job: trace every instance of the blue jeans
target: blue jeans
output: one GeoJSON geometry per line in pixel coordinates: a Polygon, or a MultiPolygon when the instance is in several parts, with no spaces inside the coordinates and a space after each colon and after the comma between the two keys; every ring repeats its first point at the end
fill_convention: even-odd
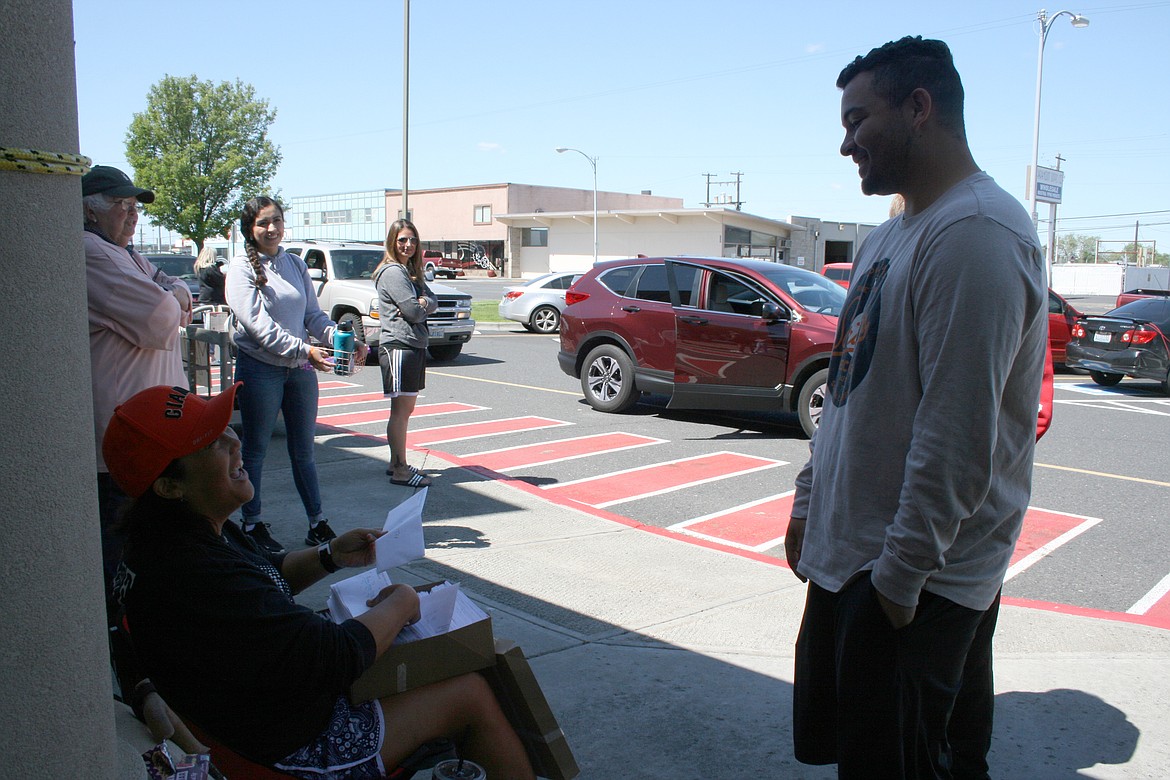
{"type": "Polygon", "coordinates": [[[321,513],[321,499],[314,452],[319,389],[315,370],[270,365],[255,359],[240,351],[238,355],[236,379],[244,383],[237,395],[242,423],[242,459],[255,491],[252,499],[242,507],[244,522],[257,522],[261,513],[261,486],[263,465],[279,411],[283,413],[294,483],[311,522],[319,518],[321,513]]]}

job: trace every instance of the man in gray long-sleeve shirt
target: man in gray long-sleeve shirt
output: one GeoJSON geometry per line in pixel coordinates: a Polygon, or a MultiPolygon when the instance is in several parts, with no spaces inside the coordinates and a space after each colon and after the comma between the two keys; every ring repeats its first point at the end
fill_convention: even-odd
{"type": "Polygon", "coordinates": [[[1046,335],[1044,269],[1035,230],[1022,206],[979,170],[968,147],[963,124],[963,89],[949,50],[943,42],[904,37],[856,59],[838,78],[845,138],[840,151],[857,163],[863,193],[904,196],[905,212],[872,232],[858,254],[829,369],[828,396],[807,464],[800,472],[786,545],[787,562],[810,587],[797,648],[794,700],[794,739],[797,759],[814,764],[837,763],[840,777],[986,777],[992,713],[991,644],[1002,584],[1028,502],[1046,335]]]}

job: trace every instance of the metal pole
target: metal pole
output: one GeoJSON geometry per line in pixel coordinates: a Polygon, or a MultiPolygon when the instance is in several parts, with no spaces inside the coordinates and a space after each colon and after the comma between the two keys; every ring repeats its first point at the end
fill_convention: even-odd
{"type": "MultiPolygon", "coordinates": [[[[1041,102],[1043,63],[1046,36],[1049,28],[1046,18],[1046,11],[1042,9],[1037,16],[1041,26],[1039,41],[1038,58],[1035,97],[1034,127],[1031,168],[1029,180],[1029,210],[1033,223],[1034,228],[1038,227],[1037,196],[1037,178],[1039,143],[1039,132],[1041,113],[1041,102]]],[[[1050,268],[1046,272],[1050,274],[1050,268]]]]}
{"type": "MultiPolygon", "coordinates": [[[[1037,17],[1041,25],[1038,50],[1037,74],[1031,175],[1029,181],[1029,198],[1030,212],[1034,227],[1038,227],[1037,190],[1039,139],[1039,132],[1041,113],[1041,94],[1044,52],[1047,35],[1054,21],[1062,15],[1068,15],[1073,26],[1077,28],[1087,27],[1090,21],[1079,14],[1066,10],[1057,11],[1050,19],[1042,8],[1038,13],[1037,17]]],[[[1046,276],[1050,284],[1052,271],[1050,256],[1046,256],[1046,276]]]]}
{"type": "Polygon", "coordinates": [[[599,247],[598,234],[598,198],[596,157],[591,162],[593,169],[593,233],[594,255],[594,265],[598,262],[599,247]]]}
{"type": "Polygon", "coordinates": [[[597,157],[591,157],[579,149],[564,147],[559,147],[554,150],[558,153],[563,153],[567,151],[572,151],[577,153],[584,157],[591,165],[593,169],[593,222],[594,244],[594,264],[598,263],[599,245],[598,240],[597,177],[597,157]]]}
{"type": "Polygon", "coordinates": [[[408,194],[408,160],[409,132],[409,22],[410,0],[403,0],[404,6],[403,78],[403,123],[401,212],[402,218],[409,219],[408,194]]]}

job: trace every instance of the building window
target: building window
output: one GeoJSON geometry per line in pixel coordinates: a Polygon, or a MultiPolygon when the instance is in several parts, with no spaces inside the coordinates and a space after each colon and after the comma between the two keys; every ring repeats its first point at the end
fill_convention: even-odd
{"type": "Polygon", "coordinates": [[[474,207],[474,224],[490,224],[492,220],[492,212],[491,205],[478,205],[474,207]]]}
{"type": "Polygon", "coordinates": [[[524,247],[548,247],[548,228],[522,228],[522,241],[521,245],[524,247]]]}
{"type": "Polygon", "coordinates": [[[364,210],[365,222],[373,222],[373,208],[367,208],[364,210]]]}
{"type": "Polygon", "coordinates": [[[338,224],[350,222],[350,211],[347,209],[341,210],[326,211],[322,212],[322,224],[338,224]]]}
{"type": "Polygon", "coordinates": [[[306,226],[310,225],[310,215],[307,211],[303,217],[303,224],[306,226]]]}

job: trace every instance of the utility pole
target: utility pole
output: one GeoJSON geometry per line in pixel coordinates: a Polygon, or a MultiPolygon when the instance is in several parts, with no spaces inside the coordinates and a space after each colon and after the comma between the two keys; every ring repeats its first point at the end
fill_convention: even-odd
{"type": "MultiPolygon", "coordinates": [[[[1046,267],[1050,270],[1057,259],[1056,248],[1056,227],[1057,203],[1050,203],[1050,207],[1047,256],[1048,260],[1046,267]]],[[[1056,158],[1056,170],[1061,171],[1061,163],[1065,160],[1058,151],[1056,158]]],[[[1049,282],[1051,285],[1051,278],[1049,282]]]]}
{"type": "MultiPolygon", "coordinates": [[[[712,184],[723,186],[729,186],[734,184],[736,193],[734,203],[737,211],[741,211],[743,202],[740,198],[740,192],[741,178],[744,174],[741,172],[735,172],[728,174],[736,177],[734,181],[729,180],[712,182],[713,174],[707,173],[703,174],[707,181],[706,186],[707,195],[704,204],[708,208],[715,204],[711,201],[710,190],[712,184]]],[[[725,203],[728,201],[721,201],[725,203]]]]}
{"type": "Polygon", "coordinates": [[[1134,251],[1134,264],[1136,267],[1139,263],[1139,246],[1138,242],[1139,230],[1139,222],[1135,221],[1134,251]]]}

